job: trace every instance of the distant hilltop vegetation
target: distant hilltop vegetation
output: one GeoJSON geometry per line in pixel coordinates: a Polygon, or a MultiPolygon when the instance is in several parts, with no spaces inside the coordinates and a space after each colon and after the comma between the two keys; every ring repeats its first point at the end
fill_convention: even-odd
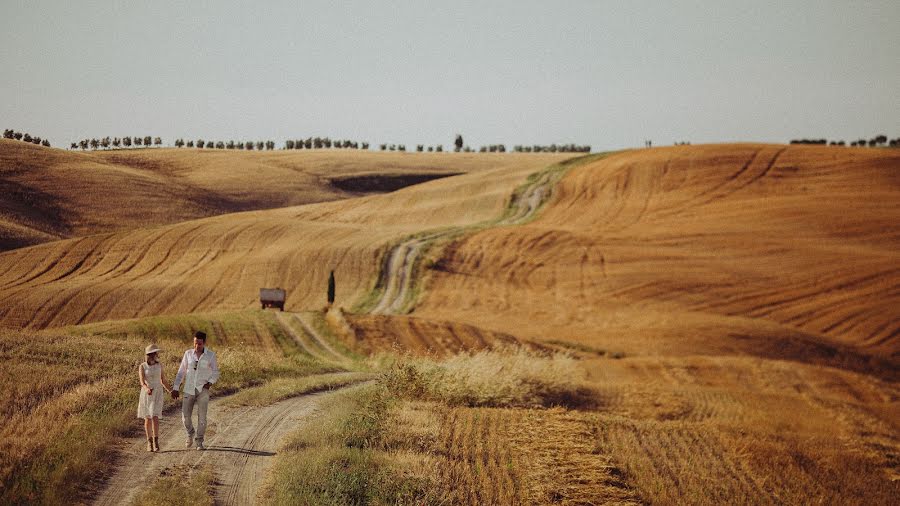
{"type": "MultiPolygon", "coordinates": [[[[850,147],[881,147],[886,144],[890,147],[900,147],[900,137],[894,139],[890,139],[885,135],[881,134],[869,139],[860,139],[850,142],[850,147]]],[[[847,145],[844,140],[832,141],[826,139],[823,138],[819,139],[792,139],[789,144],[829,145],[834,146],[843,146],[847,145]]]]}

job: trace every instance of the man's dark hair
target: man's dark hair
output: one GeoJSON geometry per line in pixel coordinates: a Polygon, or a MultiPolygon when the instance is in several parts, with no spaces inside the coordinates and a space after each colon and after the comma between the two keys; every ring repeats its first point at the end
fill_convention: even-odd
{"type": "Polygon", "coordinates": [[[207,334],[202,331],[196,331],[194,335],[195,338],[203,340],[205,342],[207,338],[207,334]]]}

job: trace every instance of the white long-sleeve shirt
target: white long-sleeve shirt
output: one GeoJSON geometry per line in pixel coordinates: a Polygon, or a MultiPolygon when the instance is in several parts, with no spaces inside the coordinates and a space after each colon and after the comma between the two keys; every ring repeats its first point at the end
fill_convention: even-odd
{"type": "Polygon", "coordinates": [[[219,371],[215,353],[205,347],[204,350],[198,357],[193,349],[187,350],[183,356],[173,384],[173,390],[178,390],[184,378],[185,386],[184,391],[185,395],[197,395],[201,390],[205,383],[215,384],[219,377],[219,371]]]}

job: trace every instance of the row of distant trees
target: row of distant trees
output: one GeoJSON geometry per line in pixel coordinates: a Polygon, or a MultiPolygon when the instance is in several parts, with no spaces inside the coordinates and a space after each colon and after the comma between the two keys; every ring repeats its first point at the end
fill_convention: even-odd
{"type": "MultiPolygon", "coordinates": [[[[406,152],[406,146],[402,144],[390,144],[384,143],[379,145],[379,149],[382,151],[397,151],[406,152]]],[[[438,151],[443,151],[442,146],[439,146],[438,151]]],[[[424,146],[423,149],[424,151],[424,146]]]]}
{"type": "Polygon", "coordinates": [[[529,146],[523,146],[517,145],[513,147],[513,152],[523,152],[527,153],[536,152],[547,152],[554,153],[558,152],[563,153],[589,153],[591,150],[591,146],[587,145],[578,145],[570,143],[571,144],[560,144],[562,145],[553,144],[546,146],[537,145],[529,146]]]}
{"type": "MultiPolygon", "coordinates": [[[[849,145],[853,147],[881,147],[887,145],[890,147],[900,147],[900,137],[894,139],[890,139],[885,135],[881,134],[869,139],[860,139],[850,142],[849,145]]],[[[790,144],[828,145],[835,146],[844,146],[848,144],[843,140],[828,140],[823,138],[821,139],[795,139],[790,141],[790,144]]]]}
{"type": "Polygon", "coordinates": [[[102,148],[105,149],[118,149],[123,148],[161,146],[163,141],[160,137],[142,136],[128,136],[120,138],[107,136],[108,137],[98,138],[84,139],[70,144],[70,149],[79,149],[86,150],[89,148],[95,150],[102,148]]]}
{"type": "Polygon", "coordinates": [[[351,149],[369,149],[369,143],[353,141],[345,139],[343,140],[333,140],[327,137],[310,137],[306,139],[289,140],[285,141],[285,149],[351,149]]]}
{"type": "MultiPolygon", "coordinates": [[[[70,149],[101,149],[161,146],[163,141],[160,137],[142,136],[108,137],[85,139],[70,144],[70,149]]],[[[174,147],[181,148],[259,150],[273,150],[277,147],[273,140],[242,141],[211,141],[202,139],[190,140],[180,138],[174,141],[174,147]]],[[[346,139],[333,140],[328,137],[316,137],[302,139],[285,140],[283,148],[287,150],[302,149],[358,149],[369,150],[369,142],[359,142],[346,139]]],[[[591,151],[591,146],[570,144],[530,145],[515,145],[513,151],[519,153],[586,153],[591,151]]],[[[43,141],[39,138],[33,138],[27,134],[6,130],[3,137],[21,139],[38,144],[43,141]]],[[[453,147],[454,152],[475,152],[470,146],[464,144],[463,137],[457,133],[453,147]]],[[[495,152],[504,153],[508,151],[504,144],[494,144],[479,147],[478,152],[495,152]]],[[[406,146],[402,144],[381,143],[379,147],[381,151],[395,151],[406,152],[406,146]]],[[[427,146],[419,144],[415,146],[417,152],[444,152],[444,145],[427,146]]],[[[802,140],[791,143],[818,143],[818,141],[802,140]]],[[[47,141],[43,140],[44,145],[49,146],[47,141]]]]}
{"type": "Polygon", "coordinates": [[[264,141],[236,141],[232,140],[228,141],[207,141],[202,139],[186,141],[180,138],[175,141],[175,147],[180,148],[184,147],[191,148],[221,149],[258,150],[274,150],[276,145],[274,141],[270,140],[264,141]]]}
{"type": "Polygon", "coordinates": [[[33,136],[28,133],[19,132],[12,129],[5,129],[3,133],[3,138],[22,141],[38,145],[49,147],[51,146],[48,140],[35,136],[33,136]]]}

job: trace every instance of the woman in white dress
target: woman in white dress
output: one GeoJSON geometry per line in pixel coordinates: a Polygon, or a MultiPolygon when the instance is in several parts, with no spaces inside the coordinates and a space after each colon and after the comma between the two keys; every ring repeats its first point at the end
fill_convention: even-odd
{"type": "Polygon", "coordinates": [[[159,431],[159,418],[163,409],[165,397],[163,391],[171,392],[171,387],[166,384],[162,366],[159,362],[157,354],[160,350],[154,343],[145,348],[146,361],[140,364],[138,370],[140,383],[142,387],[137,410],[137,417],[144,419],[144,426],[147,439],[147,452],[159,451],[158,435],[159,431]]]}

